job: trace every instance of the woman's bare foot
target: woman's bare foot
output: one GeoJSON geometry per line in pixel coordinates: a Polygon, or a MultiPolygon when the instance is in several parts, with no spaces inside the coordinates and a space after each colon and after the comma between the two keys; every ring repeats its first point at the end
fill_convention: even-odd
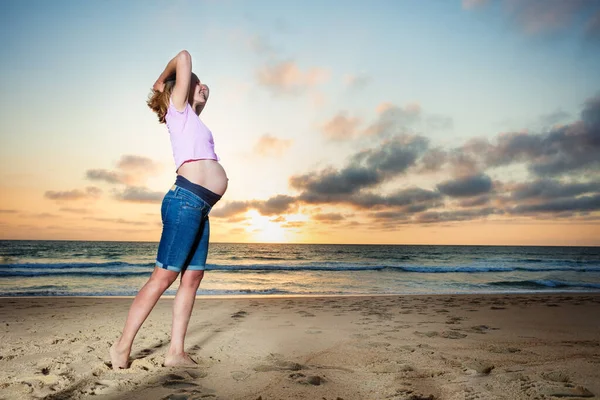
{"type": "Polygon", "coordinates": [[[166,354],[165,359],[164,366],[170,367],[179,366],[185,366],[187,367],[192,366],[196,366],[199,364],[191,358],[187,353],[184,352],[176,354],[168,353],[166,354]]]}
{"type": "Polygon", "coordinates": [[[110,354],[112,366],[113,370],[125,369],[128,368],[129,355],[129,351],[126,349],[120,349],[117,341],[110,347],[110,354]]]}

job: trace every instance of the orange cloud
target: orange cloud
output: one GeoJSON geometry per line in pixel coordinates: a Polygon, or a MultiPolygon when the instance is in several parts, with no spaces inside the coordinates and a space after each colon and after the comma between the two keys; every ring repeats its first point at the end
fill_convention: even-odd
{"type": "Polygon", "coordinates": [[[341,140],[353,138],[358,134],[358,127],[361,123],[361,119],[354,117],[348,117],[345,112],[340,112],[329,121],[322,126],[322,131],[327,138],[333,140],[341,140]]]}
{"type": "Polygon", "coordinates": [[[328,71],[322,68],[312,68],[304,72],[299,69],[295,62],[291,61],[286,61],[278,64],[264,67],[256,72],[258,83],[270,90],[276,94],[299,94],[324,82],[328,79],[329,75],[328,71]]]}
{"type": "Polygon", "coordinates": [[[282,156],[285,152],[292,144],[292,140],[280,139],[269,134],[265,134],[259,138],[258,142],[254,145],[254,152],[262,156],[273,156],[278,157],[282,156]]]}

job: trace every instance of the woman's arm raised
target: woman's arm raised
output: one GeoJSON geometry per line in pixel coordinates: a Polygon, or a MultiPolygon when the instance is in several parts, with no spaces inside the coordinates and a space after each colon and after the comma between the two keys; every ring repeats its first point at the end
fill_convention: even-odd
{"type": "Polygon", "coordinates": [[[188,99],[189,87],[191,80],[191,74],[192,68],[191,55],[186,50],[182,50],[170,61],[155,83],[153,87],[154,90],[163,91],[165,82],[174,72],[176,77],[176,82],[171,96],[173,103],[178,110],[184,110],[188,99]]]}

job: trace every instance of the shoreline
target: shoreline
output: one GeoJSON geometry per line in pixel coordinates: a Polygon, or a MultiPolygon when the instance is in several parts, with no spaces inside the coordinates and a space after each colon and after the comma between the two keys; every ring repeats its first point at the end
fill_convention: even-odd
{"type": "MultiPolygon", "coordinates": [[[[276,299],[297,298],[332,298],[389,297],[426,297],[469,296],[493,296],[532,295],[530,296],[542,295],[546,296],[551,295],[595,295],[600,296],[600,290],[582,291],[556,291],[548,290],[546,291],[516,291],[494,292],[458,293],[408,293],[404,294],[400,293],[352,294],[245,294],[233,295],[229,294],[219,295],[206,295],[200,294],[196,296],[196,299],[253,299],[272,298],[276,299]]],[[[134,299],[135,295],[128,296],[116,295],[118,296],[103,295],[95,296],[85,295],[81,296],[77,295],[41,295],[37,296],[0,296],[0,300],[8,299],[65,298],[98,299],[134,299]]],[[[162,295],[161,298],[168,299],[174,299],[176,295],[162,295]]]]}

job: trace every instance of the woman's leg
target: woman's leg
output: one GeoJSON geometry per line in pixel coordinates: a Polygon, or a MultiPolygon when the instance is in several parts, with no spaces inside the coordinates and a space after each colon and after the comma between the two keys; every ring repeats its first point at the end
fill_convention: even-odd
{"type": "Polygon", "coordinates": [[[161,268],[156,267],[148,281],[137,294],[130,308],[122,335],[111,347],[110,352],[113,369],[127,368],[130,353],[134,338],[160,297],[164,292],[174,281],[177,278],[178,272],[166,270],[161,268]]]}
{"type": "Polygon", "coordinates": [[[182,272],[180,280],[180,285],[174,301],[173,314],[173,320],[171,344],[165,360],[165,365],[190,365],[196,363],[184,352],[184,341],[196,296],[198,288],[203,277],[208,253],[210,233],[210,224],[207,214],[202,220],[198,234],[190,251],[191,255],[187,263],[186,267],[182,272]]]}
{"type": "Polygon", "coordinates": [[[171,344],[166,356],[164,365],[167,366],[194,364],[196,363],[184,352],[184,341],[199,285],[204,275],[204,271],[200,270],[184,270],[181,275],[180,284],[174,301],[173,310],[173,318],[171,340],[171,344]]]}

